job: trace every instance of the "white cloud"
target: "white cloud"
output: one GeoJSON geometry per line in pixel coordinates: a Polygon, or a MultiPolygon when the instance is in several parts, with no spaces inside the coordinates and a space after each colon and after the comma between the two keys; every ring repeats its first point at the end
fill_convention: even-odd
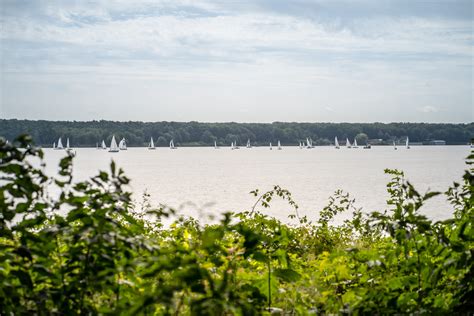
{"type": "Polygon", "coordinates": [[[424,106],[420,108],[419,107],[419,111],[425,113],[435,113],[439,112],[439,108],[432,106],[426,105],[428,106],[424,106]]]}
{"type": "MultiPolygon", "coordinates": [[[[252,1],[226,2],[180,0],[144,1],[100,1],[93,4],[78,1],[63,3],[37,0],[38,6],[2,16],[1,48],[4,95],[1,100],[9,115],[16,116],[20,113],[35,113],[25,109],[35,104],[37,113],[41,113],[41,107],[72,103],[95,112],[104,103],[113,103],[124,109],[134,103],[144,118],[158,110],[152,108],[160,99],[162,119],[171,119],[189,114],[190,119],[207,120],[196,115],[213,113],[239,120],[380,120],[416,120],[421,111],[438,120],[462,120],[472,104],[472,48],[473,36],[470,21],[414,15],[396,16],[378,15],[342,20],[337,16],[332,19],[296,14],[288,10],[268,10],[252,1]],[[434,110],[450,106],[455,109],[445,116],[434,110]],[[255,109],[247,113],[232,111],[233,107],[255,109]],[[284,113],[290,104],[294,110],[290,118],[284,113]],[[215,112],[207,108],[213,106],[228,109],[215,112]],[[282,116],[267,118],[268,111],[282,116]],[[23,93],[25,86],[30,88],[28,95],[23,93]]],[[[125,111],[115,111],[113,119],[128,119],[120,116],[125,111]]],[[[327,5],[333,2],[322,0],[316,4],[327,5]]],[[[373,2],[364,0],[359,3],[368,6],[373,2]]]]}

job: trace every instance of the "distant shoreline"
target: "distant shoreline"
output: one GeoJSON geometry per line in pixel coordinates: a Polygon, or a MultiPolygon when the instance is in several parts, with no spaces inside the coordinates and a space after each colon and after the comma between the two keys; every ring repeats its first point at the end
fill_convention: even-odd
{"type": "Polygon", "coordinates": [[[249,140],[252,146],[267,146],[271,143],[276,144],[279,140],[283,146],[297,145],[310,139],[314,146],[328,146],[333,145],[337,136],[341,147],[348,141],[353,143],[355,138],[359,146],[367,144],[382,145],[403,144],[408,137],[411,143],[419,143],[426,145],[434,141],[439,141],[449,145],[464,145],[469,143],[474,136],[474,123],[461,123],[457,124],[439,123],[309,123],[284,122],[264,123],[236,123],[170,122],[166,121],[154,122],[83,121],[56,121],[34,120],[0,119],[0,136],[11,141],[21,134],[31,134],[36,145],[44,147],[50,147],[61,137],[64,141],[69,137],[72,147],[95,147],[103,141],[109,145],[113,134],[117,140],[125,138],[128,147],[146,147],[152,138],[157,147],[167,147],[172,139],[177,147],[185,147],[214,146],[214,142],[221,147],[230,146],[231,142],[243,147],[249,140]]]}

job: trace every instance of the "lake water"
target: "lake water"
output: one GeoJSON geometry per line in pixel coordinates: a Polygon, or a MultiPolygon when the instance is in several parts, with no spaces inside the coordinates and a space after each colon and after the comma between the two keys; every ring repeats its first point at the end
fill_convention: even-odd
{"type": "MultiPolygon", "coordinates": [[[[258,188],[264,192],[277,184],[289,190],[300,207],[299,212],[315,220],[319,210],[324,207],[335,190],[340,189],[350,193],[356,200],[356,205],[367,211],[386,209],[386,184],[390,178],[384,174],[384,168],[396,168],[404,171],[406,176],[421,193],[428,189],[445,191],[454,181],[459,181],[466,166],[464,160],[470,150],[468,146],[414,146],[410,149],[376,146],[369,150],[323,147],[317,147],[311,150],[285,146],[282,151],[261,147],[249,149],[243,148],[238,150],[206,148],[180,148],[176,150],[161,147],[151,151],[144,148],[132,148],[116,153],[90,148],[78,148],[74,163],[74,175],[76,180],[82,180],[96,174],[99,169],[107,171],[112,158],[131,180],[130,188],[139,202],[144,191],[150,193],[152,204],[162,203],[178,209],[180,213],[197,217],[206,220],[209,214],[217,214],[227,211],[249,210],[257,199],[248,192],[258,188]]],[[[423,212],[433,219],[444,219],[452,214],[444,196],[443,196],[434,198],[423,207],[423,212]]],[[[265,213],[286,221],[292,209],[286,203],[277,201],[265,213]]],[[[64,152],[45,149],[47,172],[52,175],[58,171],[57,165],[64,152]]],[[[337,222],[350,215],[339,216],[337,222]]]]}

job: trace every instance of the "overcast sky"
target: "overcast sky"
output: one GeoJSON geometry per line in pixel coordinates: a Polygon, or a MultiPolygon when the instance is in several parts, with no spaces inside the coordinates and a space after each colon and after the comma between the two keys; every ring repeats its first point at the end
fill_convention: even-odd
{"type": "Polygon", "coordinates": [[[426,122],[474,122],[473,87],[473,1],[469,0],[252,0],[135,0],[97,1],[1,0],[1,39],[0,118],[16,118],[66,120],[110,119],[115,120],[145,120],[270,122],[274,121],[387,122],[397,121],[426,122]]]}

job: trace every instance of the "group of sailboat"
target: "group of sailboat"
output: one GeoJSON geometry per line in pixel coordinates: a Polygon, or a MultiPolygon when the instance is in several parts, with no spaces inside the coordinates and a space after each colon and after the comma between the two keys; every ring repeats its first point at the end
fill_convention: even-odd
{"type": "MultiPolygon", "coordinates": [[[[109,152],[118,152],[121,150],[127,150],[127,146],[125,138],[122,138],[118,144],[117,143],[114,135],[113,134],[111,141],[109,152]]],[[[61,136],[57,142],[53,142],[53,149],[58,150],[64,150],[71,151],[70,142],[68,137],[66,140],[66,145],[64,148],[62,141],[61,136]]],[[[299,141],[299,148],[301,149],[305,148],[309,149],[314,148],[313,143],[311,138],[307,138],[305,142],[299,141]]],[[[346,137],[346,148],[359,148],[356,138],[353,144],[346,137]]],[[[152,150],[156,149],[154,142],[153,137],[151,137],[149,142],[148,149],[152,150]]],[[[101,145],[97,144],[97,149],[102,149],[106,151],[107,147],[104,140],[102,140],[101,145]]],[[[335,137],[334,144],[335,149],[340,149],[340,145],[337,137],[335,137]]],[[[235,142],[231,142],[231,148],[232,150],[241,148],[235,142]]],[[[169,144],[169,149],[177,149],[172,138],[169,144]]],[[[406,139],[405,148],[410,150],[409,139],[408,136],[406,139]]],[[[253,148],[249,139],[246,144],[246,148],[253,148]]],[[[280,141],[278,140],[277,150],[283,150],[280,141]]],[[[362,148],[366,149],[370,149],[371,145],[368,143],[362,148]]],[[[393,141],[393,146],[394,150],[398,149],[397,145],[395,141],[393,141]]],[[[215,140],[214,142],[214,149],[220,149],[215,140]]],[[[272,144],[270,141],[269,145],[269,149],[273,150],[272,144]]]]}
{"type": "MultiPolygon", "coordinates": [[[[148,147],[149,150],[155,150],[156,148],[154,142],[153,137],[151,137],[150,140],[148,147]]],[[[172,149],[177,149],[177,148],[174,143],[173,139],[172,139],[169,144],[169,148],[172,149]]]]}
{"type": "Polygon", "coordinates": [[[241,147],[237,146],[236,142],[231,142],[231,150],[237,149],[241,149],[239,148],[241,147]]]}
{"type": "Polygon", "coordinates": [[[60,136],[56,145],[56,142],[53,142],[53,149],[56,150],[65,150],[69,153],[74,156],[76,155],[76,151],[72,148],[71,149],[69,138],[66,139],[66,147],[63,146],[61,137],[60,136]]]}
{"type": "MultiPolygon", "coordinates": [[[[121,150],[127,150],[127,146],[125,138],[123,138],[120,140],[118,144],[117,143],[117,142],[114,135],[112,137],[110,146],[108,151],[113,153],[118,152],[121,150]]],[[[107,147],[104,139],[101,143],[99,147],[99,143],[96,143],[96,149],[107,150],[107,147]]]]}
{"type": "MultiPolygon", "coordinates": [[[[354,143],[352,145],[350,142],[348,138],[346,138],[346,148],[359,148],[356,139],[354,139],[354,143]]],[[[337,136],[335,138],[334,145],[335,149],[340,149],[340,147],[337,136]]],[[[406,139],[405,149],[410,149],[409,140],[408,136],[406,139]]],[[[371,146],[368,142],[362,147],[365,149],[370,149],[371,147],[371,146]]],[[[396,150],[398,149],[396,144],[394,140],[393,143],[394,150],[396,150]]],[[[300,143],[300,147],[301,149],[301,145],[300,143]]]]}
{"type": "MultiPolygon", "coordinates": [[[[358,144],[356,139],[354,139],[354,143],[352,145],[348,138],[346,138],[346,148],[359,148],[358,144]]],[[[339,144],[338,139],[339,138],[335,137],[334,145],[335,149],[340,149],[340,145],[339,144]]],[[[363,148],[365,149],[369,149],[371,148],[370,144],[366,143],[363,148]]]]}
{"type": "Polygon", "coordinates": [[[53,142],[53,149],[56,150],[64,150],[64,149],[69,152],[73,152],[73,150],[70,146],[70,142],[68,137],[66,140],[66,147],[63,146],[61,136],[58,140],[58,141],[57,145],[56,142],[53,142]]]}
{"type": "MultiPolygon", "coordinates": [[[[409,140],[408,136],[406,139],[405,147],[406,149],[410,149],[409,140]]],[[[394,140],[393,143],[394,150],[397,150],[398,149],[396,144],[394,140]]]]}
{"type": "Polygon", "coordinates": [[[304,141],[299,141],[298,145],[299,149],[304,149],[302,148],[310,149],[314,148],[312,139],[310,138],[306,138],[306,142],[304,141]]]}

